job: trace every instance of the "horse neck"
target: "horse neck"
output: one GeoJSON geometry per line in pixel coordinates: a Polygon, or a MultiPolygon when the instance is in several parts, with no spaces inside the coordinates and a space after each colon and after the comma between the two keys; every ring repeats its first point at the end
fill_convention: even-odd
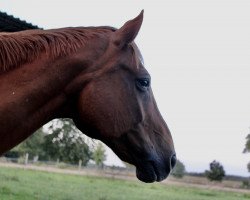
{"type": "MultiPolygon", "coordinates": [[[[8,150],[18,144],[25,139],[40,127],[49,121],[62,115],[68,112],[64,109],[69,101],[69,97],[68,94],[74,93],[70,89],[66,89],[77,76],[87,70],[91,64],[90,60],[95,60],[100,56],[101,52],[96,51],[93,47],[89,48],[86,47],[82,49],[75,54],[62,58],[53,61],[47,58],[46,55],[41,55],[40,58],[28,64],[26,64],[7,73],[0,75],[0,124],[1,129],[0,132],[1,143],[0,150],[0,154],[8,150]]],[[[75,91],[78,88],[74,88],[75,91]]]]}

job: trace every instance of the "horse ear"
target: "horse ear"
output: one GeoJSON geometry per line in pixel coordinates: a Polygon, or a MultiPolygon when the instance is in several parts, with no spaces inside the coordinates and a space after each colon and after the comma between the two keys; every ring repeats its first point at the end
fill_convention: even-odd
{"type": "Polygon", "coordinates": [[[132,42],[136,37],[139,31],[142,24],[143,18],[143,11],[144,13],[143,9],[140,14],[135,18],[131,20],[126,22],[121,28],[115,31],[114,39],[114,43],[121,48],[122,48],[126,45],[132,42]]]}

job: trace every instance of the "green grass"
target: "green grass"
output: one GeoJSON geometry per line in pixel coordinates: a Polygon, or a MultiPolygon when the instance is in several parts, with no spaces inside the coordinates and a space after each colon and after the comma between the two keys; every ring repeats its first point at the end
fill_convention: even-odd
{"type": "Polygon", "coordinates": [[[157,183],[151,184],[147,184],[136,181],[128,181],[97,177],[93,177],[61,174],[28,170],[0,167],[0,200],[124,200],[193,200],[243,200],[250,199],[250,194],[237,193],[233,192],[224,192],[186,187],[176,186],[169,186],[157,183]]]}

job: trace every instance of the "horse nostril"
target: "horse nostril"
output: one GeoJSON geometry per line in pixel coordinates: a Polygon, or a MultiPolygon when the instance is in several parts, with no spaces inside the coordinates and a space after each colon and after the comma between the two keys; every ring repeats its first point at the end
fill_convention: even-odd
{"type": "Polygon", "coordinates": [[[177,161],[176,154],[175,155],[174,153],[170,159],[170,166],[172,170],[175,166],[177,161]]]}

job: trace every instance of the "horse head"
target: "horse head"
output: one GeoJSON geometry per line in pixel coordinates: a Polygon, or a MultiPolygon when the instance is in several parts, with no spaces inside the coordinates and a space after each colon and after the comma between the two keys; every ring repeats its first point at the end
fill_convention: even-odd
{"type": "Polygon", "coordinates": [[[143,10],[139,16],[127,22],[120,28],[110,33],[108,47],[104,55],[93,64],[102,69],[86,84],[77,97],[76,107],[78,112],[74,119],[76,126],[83,132],[91,137],[99,139],[108,145],[123,160],[136,166],[136,173],[139,180],[147,182],[161,181],[167,177],[174,166],[176,162],[175,152],[171,134],[157,107],[151,88],[151,78],[144,66],[143,59],[139,50],[134,41],[140,29],[143,19],[143,10]]]}

